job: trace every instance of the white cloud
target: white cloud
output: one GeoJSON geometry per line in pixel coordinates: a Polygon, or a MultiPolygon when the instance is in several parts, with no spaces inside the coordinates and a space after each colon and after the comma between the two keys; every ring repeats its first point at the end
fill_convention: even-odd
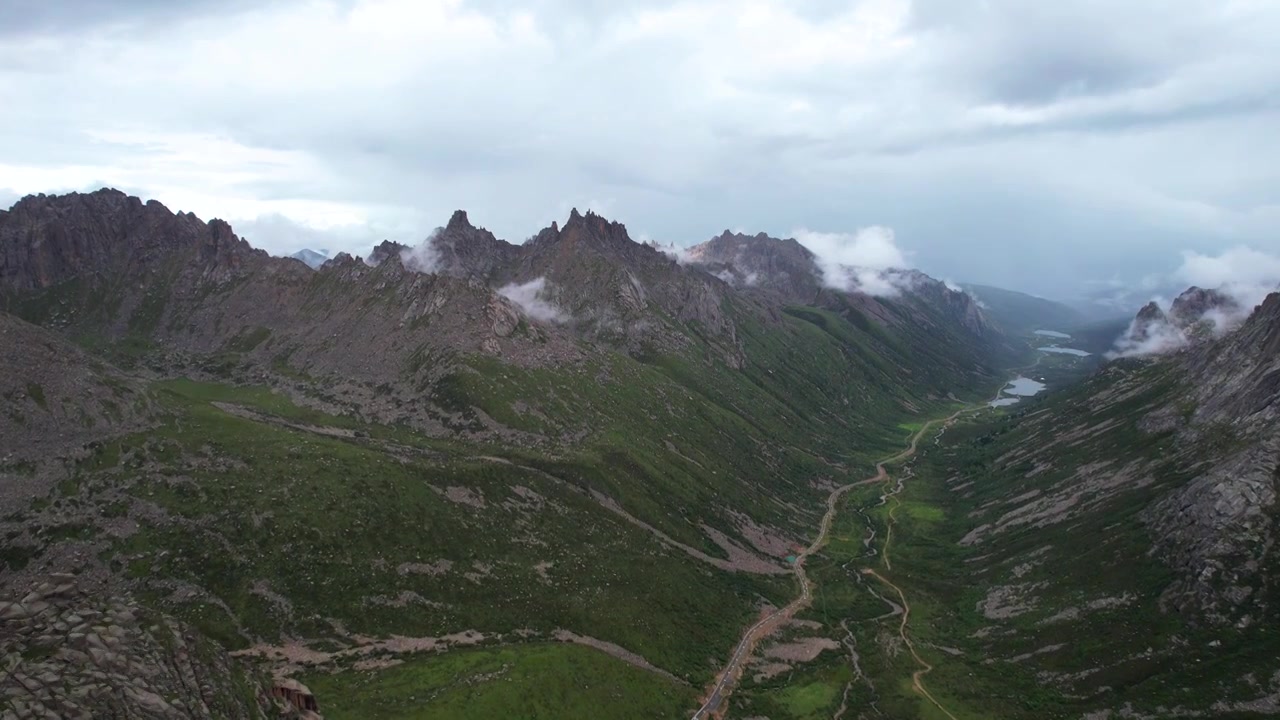
{"type": "Polygon", "coordinates": [[[402,264],[408,269],[422,273],[434,273],[438,269],[439,261],[439,252],[435,244],[437,232],[433,231],[423,242],[402,251],[400,256],[402,264]]]}
{"type": "Polygon", "coordinates": [[[1207,308],[1202,317],[1172,317],[1172,302],[1158,295],[1152,299],[1170,319],[1144,325],[1135,319],[1117,341],[1112,356],[1126,357],[1158,354],[1178,349],[1192,342],[1185,329],[1196,322],[1209,322],[1211,336],[1220,336],[1238,327],[1269,294],[1280,290],[1280,257],[1245,246],[1235,246],[1216,255],[1184,250],[1182,263],[1168,281],[1220,292],[1233,301],[1223,306],[1207,308]]]}
{"type": "Polygon", "coordinates": [[[1246,311],[1250,311],[1270,293],[1280,289],[1280,257],[1244,246],[1235,246],[1215,256],[1191,251],[1183,251],[1183,263],[1175,273],[1177,279],[1191,285],[1220,290],[1232,296],[1246,311]]]}
{"type": "Polygon", "coordinates": [[[1182,330],[1166,320],[1159,320],[1145,325],[1135,318],[1126,331],[1116,342],[1112,351],[1106,354],[1108,358],[1127,357],[1139,357],[1167,353],[1189,345],[1189,340],[1182,330]]]}
{"type": "Polygon", "coordinates": [[[794,232],[793,236],[803,245],[820,258],[822,262],[834,265],[847,265],[879,270],[908,267],[906,256],[897,246],[893,229],[873,225],[851,234],[817,232],[802,228],[794,232]]]}
{"type": "Polygon", "coordinates": [[[746,287],[756,286],[761,278],[757,272],[750,272],[739,277],[738,273],[741,270],[726,268],[713,273],[714,276],[723,281],[732,285],[740,285],[746,287]]]}
{"type": "Polygon", "coordinates": [[[871,226],[851,234],[815,232],[803,228],[795,231],[792,236],[816,256],[825,286],[850,292],[861,292],[876,296],[895,296],[904,289],[904,277],[900,274],[887,271],[905,269],[909,267],[905,253],[897,246],[893,230],[885,227],[871,226]]]}
{"type": "Polygon", "coordinates": [[[356,224],[318,228],[296,221],[277,213],[269,213],[250,220],[235,221],[233,227],[237,234],[248,241],[255,247],[265,249],[276,255],[287,255],[302,249],[321,250],[330,250],[335,247],[344,248],[372,245],[381,240],[374,229],[364,224],[356,224]]]}
{"type": "Polygon", "coordinates": [[[205,220],[216,217],[236,222],[275,214],[320,230],[366,224],[370,221],[366,210],[350,203],[297,197],[258,198],[243,191],[247,184],[270,186],[312,184],[326,180],[329,171],[315,158],[303,152],[274,150],[247,146],[224,136],[194,133],[153,133],[92,130],[85,132],[90,149],[83,152],[83,160],[75,165],[54,167],[20,163],[0,163],[0,186],[26,191],[94,190],[104,186],[145,192],[147,199],[157,199],[176,211],[194,212],[205,220]],[[114,162],[122,157],[128,157],[128,163],[114,162]]]}
{"type": "Polygon", "coordinates": [[[689,248],[678,246],[672,243],[660,243],[644,237],[644,239],[639,239],[636,241],[646,244],[673,259],[679,264],[683,265],[690,262],[696,262],[697,258],[695,254],[691,253],[689,248]]]}
{"type": "Polygon", "coordinates": [[[545,277],[540,277],[522,284],[509,284],[498,289],[497,293],[510,300],[522,309],[526,315],[536,320],[559,323],[565,322],[568,318],[555,304],[545,297],[547,285],[545,277]]]}

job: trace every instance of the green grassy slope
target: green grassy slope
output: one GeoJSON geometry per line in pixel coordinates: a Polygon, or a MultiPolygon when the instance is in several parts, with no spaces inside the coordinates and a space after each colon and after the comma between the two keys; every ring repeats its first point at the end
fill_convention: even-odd
{"type": "MultiPolygon", "coordinates": [[[[860,676],[850,671],[848,657],[834,653],[785,683],[822,682],[829,688],[849,687],[850,703],[873,703],[886,717],[1065,718],[1108,709],[1167,716],[1180,712],[1206,712],[1215,717],[1252,717],[1249,711],[1275,690],[1271,682],[1279,645],[1270,595],[1259,595],[1247,625],[1216,625],[1160,603],[1175,574],[1167,561],[1150,553],[1160,530],[1149,523],[1152,502],[1184,486],[1200,468],[1186,458],[1217,458],[1234,440],[1223,430],[1175,440],[1172,429],[1140,429],[1142,418],[1185,395],[1182,377],[1172,366],[1124,364],[1112,367],[1067,390],[1004,412],[986,412],[948,430],[901,473],[908,475],[895,516],[890,569],[881,558],[890,503],[881,504],[879,487],[849,495],[830,545],[809,571],[823,587],[809,618],[840,629],[859,655],[860,676]],[[922,680],[946,714],[911,688],[911,675],[920,669],[895,634],[900,618],[887,600],[898,601],[892,590],[860,573],[869,566],[900,587],[911,604],[907,635],[932,669],[922,680]],[[870,551],[862,541],[875,529],[870,551]]],[[[782,709],[765,683],[743,708],[777,717],[819,717],[782,709]]],[[[830,714],[840,698],[833,695],[821,711],[830,714]]]]}
{"type": "MultiPolygon", "coordinates": [[[[615,353],[602,362],[557,370],[521,369],[475,355],[432,391],[441,405],[486,416],[511,428],[557,439],[587,429],[554,449],[427,437],[405,427],[376,425],[302,406],[265,387],[174,380],[155,383],[150,392],[165,417],[157,429],[101,444],[43,506],[11,520],[46,527],[32,561],[39,562],[52,544],[110,537],[97,553],[147,601],[182,617],[232,649],[302,637],[314,649],[332,651],[351,646],[351,635],[434,637],[475,629],[496,649],[524,637],[547,638],[561,628],[613,643],[700,688],[725,658],[761,602],[781,604],[795,591],[791,577],[720,571],[602,507],[597,493],[675,540],[713,557],[727,557],[703,527],[719,529],[748,549],[740,517],[799,543],[809,540],[827,484],[867,473],[873,460],[902,445],[902,428],[955,401],[917,389],[908,379],[932,377],[938,387],[962,375],[947,367],[896,365],[876,351],[896,340],[883,329],[864,330],[828,312],[785,315],[781,326],[741,325],[748,365],[739,372],[692,354],[635,358],[615,353]],[[104,533],[126,519],[133,524],[126,533],[104,533]]],[[[441,660],[422,658],[423,674],[387,682],[431,688],[441,660]]],[[[960,396],[979,397],[989,390],[974,380],[953,389],[960,396]]],[[[476,707],[500,706],[506,685],[493,685],[495,693],[476,707]]],[[[337,684],[363,681],[339,664],[337,684]]],[[[574,713],[574,693],[563,692],[561,712],[574,713]]],[[[591,682],[612,682],[607,662],[591,682]]],[[[611,697],[624,709],[636,701],[625,693],[611,697]]],[[[688,701],[688,689],[679,689],[671,703],[688,701]]]]}
{"type": "Polygon", "coordinates": [[[372,720],[478,720],[501,717],[535,720],[590,720],[604,716],[621,720],[680,717],[693,700],[695,689],[628,665],[593,649],[570,645],[528,644],[489,649],[461,650],[437,657],[419,657],[392,668],[310,676],[306,679],[317,696],[330,699],[324,709],[325,718],[372,720]]]}

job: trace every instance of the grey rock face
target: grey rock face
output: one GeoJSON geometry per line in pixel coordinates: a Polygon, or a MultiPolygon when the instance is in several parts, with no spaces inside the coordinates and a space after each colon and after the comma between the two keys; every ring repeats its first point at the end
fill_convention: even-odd
{"type": "Polygon", "coordinates": [[[1144,518],[1157,536],[1150,552],[1179,570],[1179,577],[1162,593],[1161,604],[1165,609],[1202,615],[1210,623],[1251,623],[1250,617],[1265,611],[1265,593],[1258,592],[1272,581],[1259,573],[1274,545],[1274,523],[1270,513],[1276,503],[1276,464],[1280,454],[1274,440],[1251,448],[1214,465],[1211,470],[1149,508],[1144,518]]]}
{"type": "Polygon", "coordinates": [[[82,593],[72,575],[53,575],[22,597],[0,600],[0,648],[5,666],[0,678],[0,696],[7,705],[0,716],[6,719],[49,718],[84,719],[108,717],[176,720],[186,718],[246,720],[281,716],[281,709],[270,698],[270,683],[264,678],[245,673],[226,653],[173,619],[147,612],[123,598],[97,599],[82,593]]]}
{"type": "Polygon", "coordinates": [[[1183,326],[1189,325],[1198,321],[1211,312],[1236,313],[1241,309],[1235,299],[1219,290],[1202,288],[1193,286],[1177,297],[1171,305],[1170,314],[1183,326]]]}
{"type": "Polygon", "coordinates": [[[47,288],[72,279],[104,281],[125,273],[140,275],[157,270],[175,252],[194,253],[208,265],[204,268],[212,279],[228,279],[250,264],[266,258],[266,252],[253,250],[246,242],[237,238],[226,223],[217,219],[206,224],[191,213],[173,213],[156,201],[145,202],[116,190],[106,189],[87,194],[74,193],[63,196],[27,196],[6,212],[0,212],[0,290],[25,291],[47,288]]]}
{"type": "MultiPolygon", "coordinates": [[[[1272,294],[1238,329],[1218,341],[1197,347],[1179,359],[1190,392],[1180,400],[1191,412],[1178,440],[1186,447],[1211,435],[1218,438],[1208,454],[1186,459],[1202,469],[1192,481],[1148,509],[1143,518],[1158,539],[1151,550],[1178,571],[1179,577],[1167,590],[1161,600],[1169,608],[1202,614],[1210,623],[1248,623],[1262,611],[1272,579],[1264,571],[1280,535],[1275,518],[1280,472],[1280,294],[1272,294]]],[[[1171,416],[1176,407],[1152,415],[1171,416]]],[[[1199,295],[1195,287],[1182,297],[1199,295]]]]}
{"type": "Polygon", "coordinates": [[[1169,320],[1166,314],[1156,302],[1152,301],[1140,309],[1135,318],[1130,334],[1133,341],[1137,343],[1143,343],[1150,339],[1158,327],[1168,324],[1169,320]]]}

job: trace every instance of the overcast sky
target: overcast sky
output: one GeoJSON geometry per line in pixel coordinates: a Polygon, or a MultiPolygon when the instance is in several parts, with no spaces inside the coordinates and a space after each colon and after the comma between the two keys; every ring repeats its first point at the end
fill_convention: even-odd
{"type": "Polygon", "coordinates": [[[811,0],[534,0],[276,0],[272,2],[133,0],[0,0],[0,206],[26,194],[113,186],[207,218],[224,217],[255,245],[280,253],[306,246],[362,252],[383,237],[414,244],[458,208],[501,237],[519,242],[576,206],[625,222],[633,235],[688,246],[727,228],[785,236],[803,232],[849,234],[870,226],[888,227],[908,262],[941,278],[991,283],[1058,297],[1109,282],[1153,284],[1176,275],[1187,251],[1215,257],[1233,248],[1280,254],[1280,2],[1269,0],[945,0],[834,2],[811,0]]]}

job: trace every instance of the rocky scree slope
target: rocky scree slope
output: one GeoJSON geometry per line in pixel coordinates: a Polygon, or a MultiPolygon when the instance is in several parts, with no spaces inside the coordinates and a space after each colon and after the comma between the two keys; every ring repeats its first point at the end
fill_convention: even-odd
{"type": "Polygon", "coordinates": [[[142,429],[149,425],[153,407],[143,384],[75,346],[61,336],[0,311],[0,366],[6,369],[0,376],[0,447],[0,508],[13,508],[47,493],[64,471],[63,460],[82,455],[89,444],[142,429]]]}
{"type": "Polygon", "coordinates": [[[0,716],[21,720],[53,717],[74,720],[108,717],[160,719],[258,720],[273,717],[300,717],[300,713],[271,701],[269,678],[247,674],[226,652],[181,623],[142,608],[127,599],[95,597],[79,588],[73,575],[54,575],[33,584],[25,594],[0,601],[0,635],[5,666],[0,681],[0,716]]]}

